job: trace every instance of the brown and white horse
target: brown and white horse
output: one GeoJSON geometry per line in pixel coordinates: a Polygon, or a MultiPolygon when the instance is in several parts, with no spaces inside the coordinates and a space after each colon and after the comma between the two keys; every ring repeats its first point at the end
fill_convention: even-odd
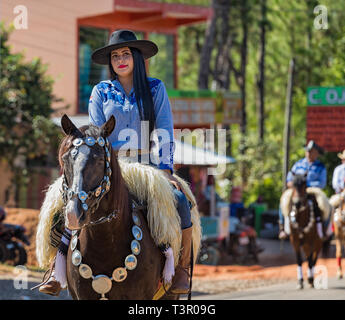
{"type": "MultiPolygon", "coordinates": [[[[60,145],[59,158],[64,174],[63,190],[64,194],[66,226],[72,230],[72,237],[67,257],[67,277],[68,287],[73,299],[99,299],[134,300],[152,299],[161,281],[165,258],[151,236],[145,216],[141,210],[133,210],[133,203],[132,198],[126,186],[115,154],[107,140],[115,126],[115,120],[113,116],[100,128],[93,126],[84,126],[77,129],[68,117],[64,116],[61,122],[66,136],[60,145]]],[[[165,297],[174,299],[179,297],[175,295],[165,297]]]]}
{"type": "Polygon", "coordinates": [[[336,256],[338,269],[337,270],[337,275],[338,279],[344,278],[343,277],[341,263],[343,246],[344,248],[345,244],[345,200],[342,196],[340,205],[335,209],[333,217],[333,222],[335,239],[336,247],[336,256]]]}
{"type": "Polygon", "coordinates": [[[297,263],[297,276],[298,282],[297,289],[303,289],[302,254],[302,248],[308,262],[308,282],[310,287],[314,287],[314,268],[316,264],[319,253],[322,247],[322,242],[317,233],[315,217],[316,211],[321,209],[319,209],[314,195],[307,193],[306,180],[306,175],[299,175],[295,174],[293,180],[292,207],[289,215],[290,231],[290,241],[295,251],[297,263]]]}

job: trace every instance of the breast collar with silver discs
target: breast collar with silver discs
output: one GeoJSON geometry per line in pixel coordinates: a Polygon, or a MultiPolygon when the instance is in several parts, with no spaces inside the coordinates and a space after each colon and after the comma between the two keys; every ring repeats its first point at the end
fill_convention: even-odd
{"type": "Polygon", "coordinates": [[[141,246],[139,241],[141,241],[143,237],[143,233],[141,228],[141,221],[136,211],[142,209],[134,200],[132,203],[132,219],[134,224],[131,230],[134,238],[131,242],[130,248],[131,250],[131,254],[127,255],[124,261],[124,266],[114,268],[110,277],[104,274],[94,275],[92,269],[89,265],[82,261],[82,255],[78,248],[78,238],[80,230],[76,230],[72,231],[72,238],[70,243],[70,247],[72,251],[71,259],[74,266],[78,268],[79,275],[85,279],[92,279],[91,286],[95,292],[101,295],[100,300],[108,300],[105,296],[112,288],[112,281],[119,282],[117,283],[124,281],[127,277],[127,272],[136,269],[138,262],[137,257],[141,251],[141,246]]]}
{"type": "Polygon", "coordinates": [[[289,215],[290,217],[292,229],[299,230],[299,238],[303,239],[303,235],[309,233],[315,222],[315,218],[313,201],[309,199],[307,201],[307,205],[305,206],[309,206],[309,215],[310,215],[308,223],[304,228],[300,228],[298,223],[297,220],[297,214],[296,212],[298,211],[295,206],[296,205],[293,205],[293,209],[290,213],[289,215]]]}
{"type": "MultiPolygon", "coordinates": [[[[109,142],[107,138],[99,137],[96,140],[93,136],[89,136],[84,138],[78,138],[74,139],[72,143],[74,147],[71,151],[71,154],[74,159],[79,152],[79,147],[84,144],[90,147],[94,146],[96,143],[104,149],[105,153],[105,162],[106,164],[104,177],[98,186],[94,190],[87,192],[82,190],[76,193],[68,187],[67,182],[64,171],[63,176],[63,181],[62,185],[63,189],[62,191],[64,204],[66,206],[68,201],[74,198],[78,198],[82,204],[81,206],[85,213],[89,210],[92,215],[96,211],[99,206],[101,200],[107,192],[109,192],[111,185],[110,179],[112,172],[110,167],[111,155],[109,151],[109,142]],[[88,206],[86,200],[89,199],[94,201],[88,206]]],[[[99,218],[100,221],[93,222],[93,224],[98,224],[112,219],[114,212],[107,217],[99,218]]]]}

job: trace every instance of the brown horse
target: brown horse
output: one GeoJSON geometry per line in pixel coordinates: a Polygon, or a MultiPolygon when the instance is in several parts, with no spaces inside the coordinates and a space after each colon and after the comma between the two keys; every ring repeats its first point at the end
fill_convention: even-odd
{"type": "MultiPolygon", "coordinates": [[[[155,244],[151,236],[145,217],[144,211],[139,208],[133,209],[133,199],[126,186],[120,170],[116,155],[107,139],[115,127],[115,120],[113,116],[100,128],[90,125],[78,129],[65,114],[61,121],[63,130],[67,136],[62,141],[59,152],[59,160],[64,173],[63,193],[65,204],[65,217],[66,227],[72,230],[72,237],[67,257],[67,275],[68,287],[73,299],[120,299],[133,300],[152,299],[155,294],[160,283],[165,259],[161,251],[155,244]]],[[[165,295],[165,298],[178,299],[176,295],[165,295]]]]}
{"type": "Polygon", "coordinates": [[[317,261],[318,255],[322,247],[322,242],[317,233],[315,219],[315,214],[320,214],[318,206],[316,201],[315,196],[307,193],[306,180],[306,175],[299,175],[295,174],[293,180],[292,208],[289,214],[289,220],[291,233],[290,234],[290,241],[295,251],[298,268],[297,266],[298,289],[303,289],[302,257],[301,250],[302,249],[308,261],[308,282],[310,287],[314,287],[314,267],[317,261]]]}
{"type": "Polygon", "coordinates": [[[336,255],[338,268],[337,271],[337,277],[340,279],[344,278],[343,277],[341,263],[343,246],[345,245],[345,200],[342,196],[342,198],[340,206],[335,209],[333,219],[334,232],[336,245],[336,255]]]}

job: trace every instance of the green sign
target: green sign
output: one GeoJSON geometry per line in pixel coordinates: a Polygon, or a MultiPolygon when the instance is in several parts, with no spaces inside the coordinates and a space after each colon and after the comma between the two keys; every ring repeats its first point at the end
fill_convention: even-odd
{"type": "Polygon", "coordinates": [[[217,92],[209,91],[211,90],[200,90],[192,91],[182,90],[168,89],[167,91],[169,98],[216,98],[217,96],[217,92]]]}
{"type": "Polygon", "coordinates": [[[307,90],[307,100],[308,106],[345,106],[345,87],[308,87],[307,90]]]}

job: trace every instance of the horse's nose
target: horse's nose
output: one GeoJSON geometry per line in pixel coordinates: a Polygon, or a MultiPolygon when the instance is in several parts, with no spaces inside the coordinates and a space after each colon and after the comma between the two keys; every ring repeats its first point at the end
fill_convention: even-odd
{"type": "Polygon", "coordinates": [[[77,204],[77,201],[72,200],[70,201],[69,201],[66,207],[66,227],[70,229],[71,230],[75,230],[80,229],[80,216],[77,204]]]}

